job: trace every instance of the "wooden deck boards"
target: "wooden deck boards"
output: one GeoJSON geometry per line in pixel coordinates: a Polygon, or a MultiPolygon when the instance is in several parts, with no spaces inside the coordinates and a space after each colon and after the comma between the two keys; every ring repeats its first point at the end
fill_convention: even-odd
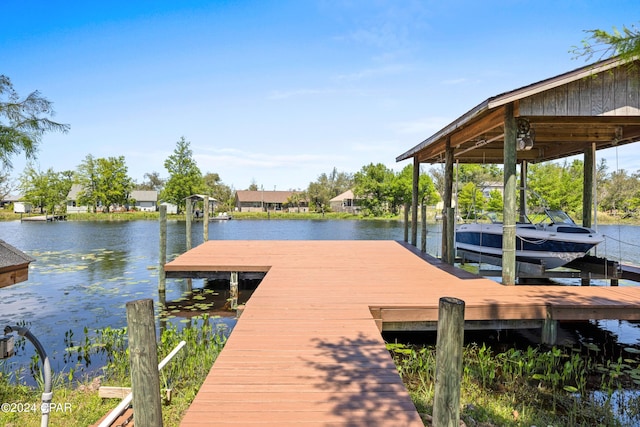
{"type": "Polygon", "coordinates": [[[506,287],[490,280],[463,275],[455,276],[426,262],[409,249],[394,241],[210,241],[178,257],[164,267],[166,271],[269,271],[252,296],[227,343],[180,425],[187,427],[211,425],[404,426],[422,426],[421,422],[386,350],[374,317],[388,321],[436,320],[439,299],[444,296],[456,297],[466,301],[466,319],[544,319],[549,309],[556,318],[614,318],[618,314],[632,318],[640,312],[640,288],[537,286],[506,287]]]}

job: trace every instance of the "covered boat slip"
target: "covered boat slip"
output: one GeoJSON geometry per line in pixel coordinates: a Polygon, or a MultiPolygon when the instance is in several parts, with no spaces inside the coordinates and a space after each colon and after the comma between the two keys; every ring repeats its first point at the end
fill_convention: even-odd
{"type": "MultiPolygon", "coordinates": [[[[502,276],[504,285],[515,284],[516,206],[516,164],[520,165],[521,185],[525,187],[527,164],[559,159],[575,155],[582,155],[584,159],[583,211],[582,226],[592,227],[595,194],[596,151],[640,141],[640,60],[636,59],[629,63],[613,58],[590,65],[487,99],[436,133],[397,157],[397,161],[413,159],[414,168],[411,242],[415,245],[417,240],[418,182],[419,164],[424,163],[445,163],[445,193],[443,199],[445,210],[453,211],[453,163],[504,164],[504,234],[502,264],[502,276]]],[[[454,260],[453,236],[455,223],[453,212],[445,212],[443,228],[443,260],[451,264],[454,260]]]]}
{"type": "Polygon", "coordinates": [[[466,301],[465,318],[469,327],[494,326],[496,321],[515,323],[542,322],[546,319],[640,319],[640,289],[627,287],[503,286],[496,282],[469,274],[422,254],[413,247],[394,241],[209,241],[191,250],[165,265],[165,270],[170,277],[189,276],[194,272],[267,271],[263,280],[250,298],[227,343],[183,420],[182,426],[226,425],[419,426],[423,425],[385,347],[380,330],[395,329],[404,324],[427,327],[437,320],[439,299],[445,295],[466,301]]]}

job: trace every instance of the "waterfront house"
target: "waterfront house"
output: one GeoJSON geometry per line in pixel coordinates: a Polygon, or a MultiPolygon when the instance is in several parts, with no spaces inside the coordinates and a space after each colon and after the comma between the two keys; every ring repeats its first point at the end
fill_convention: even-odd
{"type": "MultiPolygon", "coordinates": [[[[127,208],[142,211],[153,212],[157,211],[158,192],[154,190],[133,190],[129,196],[129,202],[127,208]]],[[[90,211],[89,206],[79,203],[80,194],[83,192],[83,185],[75,183],[72,186],[68,194],[66,204],[66,213],[82,213],[90,211]]],[[[117,206],[112,206],[111,209],[116,210],[117,206]]]]}
{"type": "Polygon", "coordinates": [[[71,188],[67,196],[66,207],[66,213],[75,213],[88,212],[90,208],[86,205],[79,205],[78,198],[84,187],[80,184],[72,184],[71,188]]]}
{"type": "Polygon", "coordinates": [[[21,195],[7,195],[1,200],[0,201],[0,209],[4,209],[11,205],[14,205],[15,203],[20,201],[22,197],[21,195]]]}
{"type": "Polygon", "coordinates": [[[259,190],[255,191],[249,190],[236,191],[235,198],[235,210],[239,212],[254,212],[283,211],[308,212],[309,208],[308,200],[303,197],[303,192],[297,191],[271,191],[259,190]]]}
{"type": "Polygon", "coordinates": [[[157,210],[158,192],[154,190],[133,190],[129,197],[129,209],[133,209],[141,211],[152,212],[156,212],[157,210]]]}
{"type": "Polygon", "coordinates": [[[348,190],[330,200],[330,207],[333,212],[345,212],[349,213],[356,214],[360,211],[360,207],[357,205],[357,201],[352,190],[348,190]]]}

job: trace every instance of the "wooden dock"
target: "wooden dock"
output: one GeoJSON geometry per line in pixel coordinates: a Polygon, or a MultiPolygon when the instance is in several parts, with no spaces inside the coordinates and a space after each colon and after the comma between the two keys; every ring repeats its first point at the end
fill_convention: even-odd
{"type": "Polygon", "coordinates": [[[230,337],[181,423],[184,427],[257,425],[360,426],[423,426],[379,333],[389,324],[437,321],[438,300],[445,295],[466,301],[465,319],[469,322],[574,320],[591,319],[640,319],[640,287],[503,286],[493,281],[467,274],[432,259],[427,261],[411,248],[394,241],[209,241],[187,252],[165,266],[166,273],[172,277],[199,272],[227,271],[268,272],[247,304],[230,337]]]}

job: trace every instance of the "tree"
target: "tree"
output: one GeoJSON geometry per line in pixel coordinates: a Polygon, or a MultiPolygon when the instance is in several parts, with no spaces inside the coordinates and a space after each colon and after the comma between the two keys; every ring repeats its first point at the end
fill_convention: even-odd
{"type": "MultiPolygon", "coordinates": [[[[413,194],[413,164],[407,164],[402,171],[397,174],[393,183],[393,204],[399,205],[412,203],[413,194]]],[[[438,201],[439,197],[434,183],[430,176],[421,172],[419,176],[418,185],[418,198],[419,204],[433,205],[438,201]]]]}
{"type": "Polygon", "coordinates": [[[461,216],[465,218],[472,219],[477,217],[477,214],[483,211],[485,203],[483,192],[474,182],[467,182],[460,191],[458,197],[458,208],[461,216]]]}
{"type": "Polygon", "coordinates": [[[334,167],[330,174],[322,173],[315,182],[310,183],[307,189],[307,194],[309,195],[310,201],[316,210],[328,210],[330,207],[330,200],[340,194],[350,189],[353,185],[353,178],[350,174],[343,172],[338,172],[337,168],[334,167]]]}
{"type": "Polygon", "coordinates": [[[25,169],[20,178],[20,188],[23,193],[24,198],[31,203],[34,207],[39,208],[41,213],[55,213],[58,208],[62,209],[66,208],[66,200],[73,182],[73,171],[55,172],[51,167],[45,172],[38,171],[33,165],[29,164],[25,169]]]}
{"type": "Polygon", "coordinates": [[[15,187],[14,181],[10,177],[8,172],[0,172],[0,200],[6,200],[9,195],[14,191],[15,187]]]}
{"type": "Polygon", "coordinates": [[[299,214],[301,205],[305,203],[308,200],[306,192],[293,192],[287,199],[286,203],[285,203],[288,208],[293,208],[293,207],[297,208],[297,211],[299,214]]]}
{"type": "Polygon", "coordinates": [[[169,202],[176,204],[179,210],[185,206],[185,199],[189,196],[201,192],[204,186],[201,172],[193,158],[193,154],[190,148],[190,142],[186,141],[182,136],[176,145],[174,153],[165,160],[164,165],[170,175],[168,180],[162,193],[162,199],[169,202]]]}
{"type": "Polygon", "coordinates": [[[390,206],[392,199],[392,182],[395,177],[394,172],[381,163],[375,164],[372,163],[362,167],[362,169],[354,175],[354,194],[359,200],[364,209],[365,214],[380,216],[390,211],[390,206]]]}
{"type": "Polygon", "coordinates": [[[97,160],[89,153],[78,167],[77,167],[75,180],[82,188],[77,196],[79,205],[84,206],[84,205],[91,206],[91,211],[96,212],[99,202],[97,191],[99,184],[99,180],[97,166],[97,160]]]}
{"type": "Polygon", "coordinates": [[[204,191],[207,195],[212,196],[217,201],[218,210],[227,212],[233,210],[234,200],[234,193],[231,188],[223,183],[218,173],[207,172],[203,177],[204,191]]]}
{"type": "MultiPolygon", "coordinates": [[[[541,196],[550,208],[566,210],[569,213],[575,213],[582,210],[583,166],[582,160],[575,160],[571,163],[565,162],[561,164],[550,162],[530,165],[528,172],[528,180],[527,187],[541,196]]],[[[529,198],[529,208],[540,207],[539,202],[533,198],[529,198]]]]}
{"type": "Polygon", "coordinates": [[[134,186],[133,181],[128,175],[128,170],[126,165],[124,155],[119,157],[99,158],[96,161],[96,170],[98,178],[97,186],[95,189],[95,197],[100,201],[106,212],[109,212],[111,206],[124,205],[128,203],[129,196],[134,186]]]}
{"type": "Polygon", "coordinates": [[[496,212],[503,212],[504,204],[502,191],[496,189],[492,189],[489,194],[489,198],[486,203],[485,209],[489,211],[496,212]]]}
{"type": "Polygon", "coordinates": [[[155,191],[160,192],[164,186],[165,180],[161,178],[158,172],[154,171],[153,172],[144,174],[144,179],[143,183],[137,185],[136,188],[138,190],[151,191],[155,191]]]}
{"type": "Polygon", "coordinates": [[[630,176],[624,169],[618,171],[614,171],[610,176],[605,185],[603,193],[600,198],[600,204],[603,209],[616,211],[621,210],[627,212],[635,209],[637,205],[637,198],[640,192],[640,182],[637,175],[630,176]]]}
{"type": "Polygon", "coordinates": [[[50,131],[57,131],[65,133],[69,130],[69,125],[55,122],[50,119],[54,114],[52,103],[45,98],[37,91],[32,92],[25,98],[21,99],[15,90],[9,78],[4,75],[0,75],[0,164],[5,169],[12,168],[11,157],[22,151],[28,159],[34,159],[40,141],[43,134],[50,131]]]}
{"type": "MultiPolygon", "coordinates": [[[[491,182],[502,181],[503,173],[502,169],[498,165],[492,164],[462,164],[454,168],[454,172],[453,181],[460,187],[469,182],[474,183],[479,189],[484,190],[491,182]]],[[[438,168],[431,168],[430,173],[432,177],[436,188],[442,199],[444,197],[445,185],[445,172],[444,163],[438,168]]]]}
{"type": "Polygon", "coordinates": [[[621,31],[614,27],[611,32],[599,29],[589,30],[584,31],[590,36],[582,40],[580,47],[575,47],[570,51],[577,57],[585,57],[587,61],[592,59],[596,54],[598,60],[614,56],[619,56],[624,60],[630,60],[640,55],[640,31],[633,25],[630,27],[623,26],[621,31]]]}

